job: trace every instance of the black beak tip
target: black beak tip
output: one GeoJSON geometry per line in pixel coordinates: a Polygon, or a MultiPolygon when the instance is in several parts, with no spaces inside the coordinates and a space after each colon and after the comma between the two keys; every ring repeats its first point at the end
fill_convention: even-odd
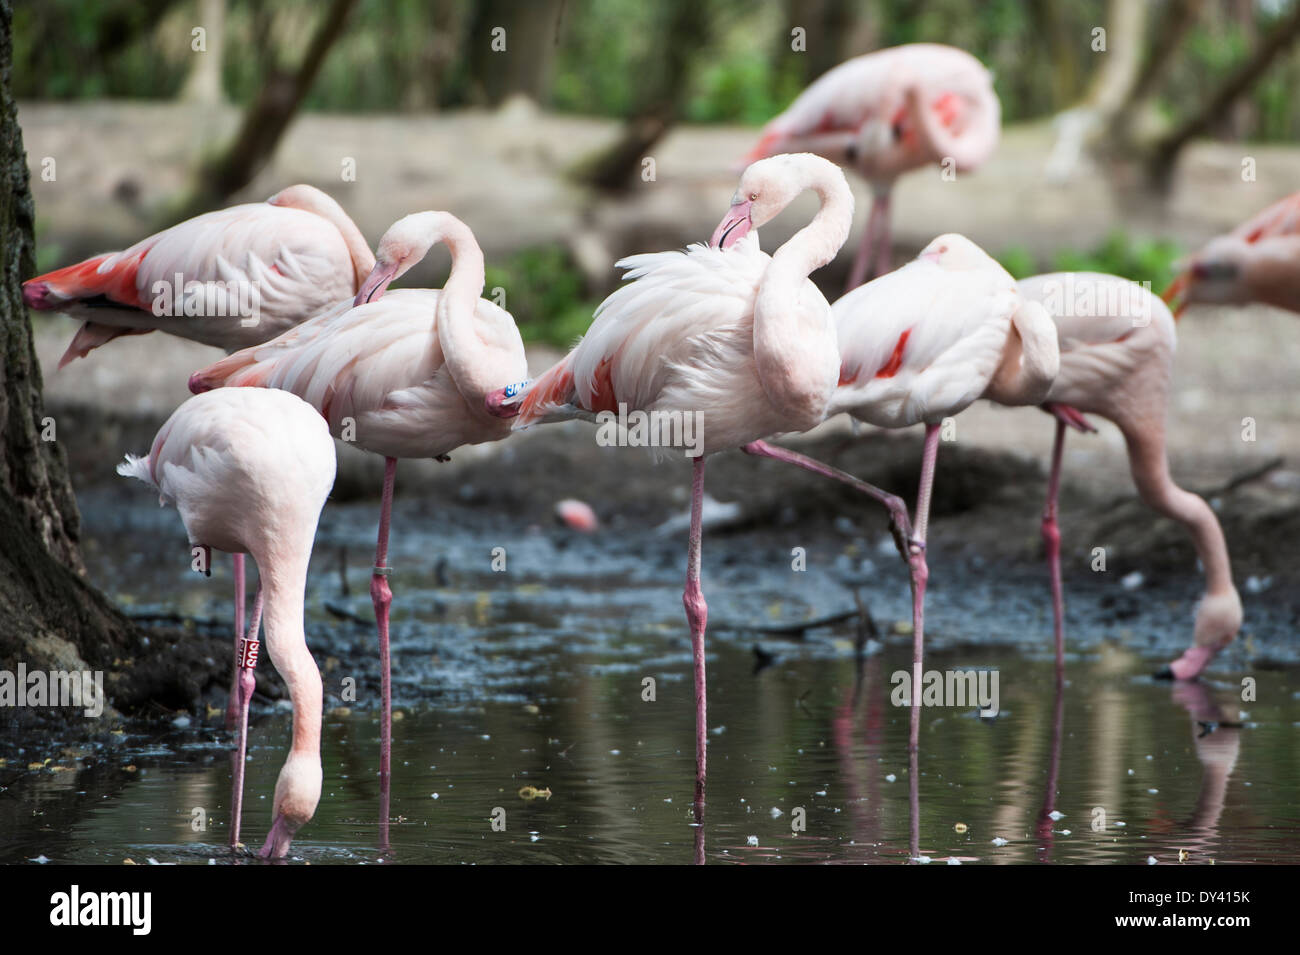
{"type": "Polygon", "coordinates": [[[1172,681],[1176,678],[1170,665],[1165,665],[1153,674],[1153,678],[1157,680],[1172,681]]]}

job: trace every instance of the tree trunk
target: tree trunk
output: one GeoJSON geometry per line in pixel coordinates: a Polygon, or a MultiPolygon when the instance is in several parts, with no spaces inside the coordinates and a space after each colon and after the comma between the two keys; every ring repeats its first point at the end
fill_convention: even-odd
{"type": "MultiPolygon", "coordinates": [[[[104,688],[111,704],[124,710],[151,700],[165,706],[188,707],[218,672],[228,670],[228,651],[218,654],[224,665],[205,669],[201,659],[214,653],[211,641],[174,632],[143,633],[84,580],[79,547],[79,515],[55,421],[44,412],[41,379],[20,282],[34,272],[33,209],[26,155],[11,89],[12,39],[12,0],[0,0],[0,267],[0,499],[0,669],[14,674],[21,663],[29,670],[99,670],[105,673],[104,688]]],[[[87,724],[81,709],[0,707],[0,722],[76,718],[87,724]]]]}

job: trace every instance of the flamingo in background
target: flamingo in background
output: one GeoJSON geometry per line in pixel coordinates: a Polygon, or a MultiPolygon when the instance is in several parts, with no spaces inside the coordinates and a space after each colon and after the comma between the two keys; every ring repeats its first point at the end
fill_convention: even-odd
{"type": "Polygon", "coordinates": [[[746,452],[785,461],[848,484],[887,507],[898,549],[909,566],[913,599],[913,668],[912,749],[918,744],[924,629],[924,599],[929,573],[925,555],[930,503],[942,420],[963,410],[979,398],[993,396],[1005,404],[1032,405],[1043,401],[1060,366],[1055,327],[1042,305],[1023,296],[1011,275],[974,243],[960,235],[948,234],[935,238],[915,260],[844,295],[832,305],[841,357],[837,389],[825,409],[827,419],[844,411],[861,422],[893,429],[925,424],[924,448],[914,523],[909,519],[905,503],[898,497],[804,455],[759,441],[745,447],[746,452]]]}
{"type": "Polygon", "coordinates": [[[1061,367],[1043,407],[1058,419],[1042,529],[1051,577],[1058,679],[1063,672],[1063,606],[1057,505],[1066,428],[1095,432],[1083,413],[1095,414],[1116,423],[1124,437],[1134,482],[1145,504],[1186,526],[1206,575],[1206,591],[1197,609],[1192,647],[1162,671],[1161,675],[1190,680],[1201,672],[1217,652],[1233,640],[1242,624],[1242,605],[1233,581],[1224,533],[1211,507],[1200,497],[1177,486],[1170,475],[1165,443],[1167,410],[1176,341],[1174,321],[1165,305],[1147,289],[1119,277],[1092,273],[1054,273],[1021,280],[1021,295],[1044,304],[1058,329],[1061,367]]]}
{"type": "Polygon", "coordinates": [[[128,455],[117,471],[158,489],[161,502],[176,504],[192,546],[252,555],[260,574],[252,622],[240,648],[238,750],[233,772],[231,846],[239,844],[248,713],[259,647],[258,629],[264,604],[268,650],[273,664],[286,683],[293,706],[292,744],[275,789],[271,828],[260,854],[268,859],[284,857],[297,830],[313,816],[322,790],[321,750],[322,686],[319,671],[306,645],[303,618],[306,576],[318,519],[335,477],[335,450],[325,424],[310,406],[288,393],[256,391],[224,391],[192,397],[177,409],[159,431],[146,458],[128,455]]]}
{"type": "MultiPolygon", "coordinates": [[[[323,414],[333,435],[386,458],[376,556],[370,587],[377,622],[381,661],[381,794],[388,796],[391,761],[391,674],[388,622],[392,596],[387,559],[392,500],[397,458],[435,458],[441,460],[458,447],[502,439],[510,433],[509,423],[488,413],[484,403],[490,392],[527,374],[524,345],[510,313],[481,297],[485,279],[484,256],[469,227],[449,213],[432,211],[408,215],[391,226],[379,243],[375,266],[354,300],[304,323],[265,344],[237,352],[190,376],[190,389],[198,393],[225,386],[253,386],[291,391],[323,414]],[[412,267],[438,242],[446,242],[452,258],[451,270],[443,290],[409,289],[384,294],[389,284],[412,267]]],[[[387,811],[381,817],[381,837],[386,845],[387,811]]]]}
{"type": "Polygon", "coordinates": [[[700,587],[702,512],[706,456],[777,432],[806,430],[822,420],[840,368],[835,329],[828,303],[807,276],[832,260],[850,233],[854,199],[842,172],[827,160],[810,154],[780,155],[754,163],[743,174],[729,211],[707,246],[693,244],[685,251],[636,255],[618,262],[628,281],[602,302],[586,335],[564,359],[530,383],[499,390],[488,397],[488,407],[496,414],[515,417],[515,428],[622,409],[695,416],[702,426],[702,442],[694,449],[691,518],[684,603],[692,639],[696,713],[696,808],[702,814],[706,765],[706,690],[704,636],[708,610],[700,587]],[[749,231],[775,217],[798,195],[811,188],[822,202],[815,217],[769,257],[749,231]]]}
{"type": "Polygon", "coordinates": [[[987,160],[996,148],[1000,132],[1000,105],[989,71],[971,54],[948,45],[917,43],[885,49],[848,60],[824,74],[799,95],[789,107],[765,126],[759,142],[744,160],[748,162],[783,152],[810,151],[858,172],[872,187],[873,201],[868,223],[853,263],[846,291],[857,287],[866,279],[890,271],[890,199],[894,181],[904,173],[935,163],[951,163],[951,172],[972,170],[987,160]]]}
{"type": "MultiPolygon", "coordinates": [[[[100,255],[23,282],[25,304],[37,311],[68,312],[83,322],[59,362],[59,369],[119,336],[161,331],[230,351],[265,341],[355,293],[375,262],[362,234],[335,199],[311,186],[299,184],[286,188],[263,203],[243,204],[197,216],[138,242],[124,251],[100,255]]],[[[243,631],[245,598],[243,553],[234,554],[236,645],[243,631]]],[[[234,725],[236,707],[233,688],[226,712],[227,729],[234,725]]]]}
{"type": "Polygon", "coordinates": [[[1189,305],[1200,303],[1215,304],[1243,304],[1258,302],[1300,313],[1300,196],[1300,191],[1276,202],[1226,235],[1214,238],[1200,252],[1193,256],[1185,269],[1173,280],[1163,297],[1173,308],[1177,319],[1189,305]]]}

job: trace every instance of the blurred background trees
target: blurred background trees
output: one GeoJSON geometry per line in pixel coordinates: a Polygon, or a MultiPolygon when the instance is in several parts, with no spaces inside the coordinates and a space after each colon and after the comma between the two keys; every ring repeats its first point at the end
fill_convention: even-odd
{"type": "MultiPolygon", "coordinates": [[[[681,4],[636,0],[360,0],[346,30],[340,35],[303,104],[307,109],[341,111],[412,111],[498,104],[514,93],[525,93],[547,109],[626,118],[644,107],[646,90],[683,82],[682,118],[688,121],[758,123],[768,119],[814,78],[848,56],[899,43],[936,40],[967,48],[993,69],[1007,123],[1050,116],[1081,101],[1104,62],[1091,48],[1094,27],[1114,28],[1115,6],[1138,8],[1145,27],[1136,55],[1145,95],[1170,125],[1194,116],[1270,36],[1290,30],[1296,6],[1288,0],[899,0],[697,0],[695,19],[683,18],[681,4]],[[513,54],[506,69],[477,38],[492,26],[503,26],[513,54]],[[807,55],[789,57],[791,26],[806,30],[807,55]],[[691,48],[689,76],[681,76],[671,50],[691,48]]],[[[224,9],[222,87],[229,100],[247,104],[261,92],[271,63],[301,61],[329,4],[303,0],[107,0],[44,0],[15,10],[14,86],[19,98],[178,97],[191,77],[190,28],[224,9]]],[[[1207,133],[1269,141],[1291,140],[1300,135],[1300,112],[1288,92],[1300,84],[1300,57],[1289,37],[1230,111],[1212,116],[1207,133]]]]}

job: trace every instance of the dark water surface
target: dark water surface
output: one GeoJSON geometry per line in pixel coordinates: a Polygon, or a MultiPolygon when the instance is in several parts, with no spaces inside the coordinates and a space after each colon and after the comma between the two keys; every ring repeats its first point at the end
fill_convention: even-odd
{"type": "MultiPolygon", "coordinates": [[[[308,600],[308,638],[325,680],[324,791],[316,816],[295,841],[294,858],[320,863],[750,862],[1179,863],[1300,862],[1300,702],[1291,668],[1245,669],[1231,653],[1202,683],[1176,686],[1151,680],[1151,670],[1189,640],[1192,593],[1161,594],[1119,624],[1089,614],[1097,595],[1072,592],[1068,685],[1058,694],[1051,664],[1049,610],[1038,572],[949,567],[934,558],[927,668],[993,668],[999,676],[1000,714],[981,720],[971,706],[924,710],[916,774],[907,751],[909,711],[891,704],[890,673],[908,667],[911,637],[892,628],[909,614],[905,573],[876,539],[800,540],[796,530],[706,537],[705,586],[716,631],[709,634],[710,771],[703,841],[692,811],[694,764],[690,652],[680,601],[682,535],[616,528],[586,539],[548,528],[509,533],[490,516],[474,521],[399,499],[394,532],[394,662],[396,703],[390,852],[378,850],[378,735],[373,628],[326,612],[325,601],[368,618],[367,573],[375,506],[331,505],[322,524],[308,600]],[[854,588],[883,631],[856,657],[854,623],[816,630],[798,642],[738,626],[816,616],[854,606],[854,588]],[[790,570],[790,547],[807,545],[809,571],[790,570]],[[508,572],[489,568],[494,546],[507,547],[508,572]],[[346,546],[350,591],[342,594],[337,567],[346,546]],[[349,677],[358,683],[356,702],[340,697],[349,677]],[[1254,700],[1242,699],[1242,678],[1254,679],[1254,700]],[[645,677],[655,680],[655,701],[643,700],[645,677]],[[774,660],[757,670],[756,644],[774,660]],[[505,831],[491,827],[496,809],[504,810],[505,831]]],[[[216,711],[146,731],[136,724],[84,760],[55,742],[22,746],[1,770],[1,861],[228,863],[229,743],[216,711]]],[[[88,505],[91,577],[127,602],[220,619],[229,613],[228,564],[207,580],[186,574],[179,519],[149,503],[100,509],[88,505]]],[[[257,849],[269,825],[271,797],[290,737],[287,704],[268,701],[253,709],[243,837],[257,849]]]]}

